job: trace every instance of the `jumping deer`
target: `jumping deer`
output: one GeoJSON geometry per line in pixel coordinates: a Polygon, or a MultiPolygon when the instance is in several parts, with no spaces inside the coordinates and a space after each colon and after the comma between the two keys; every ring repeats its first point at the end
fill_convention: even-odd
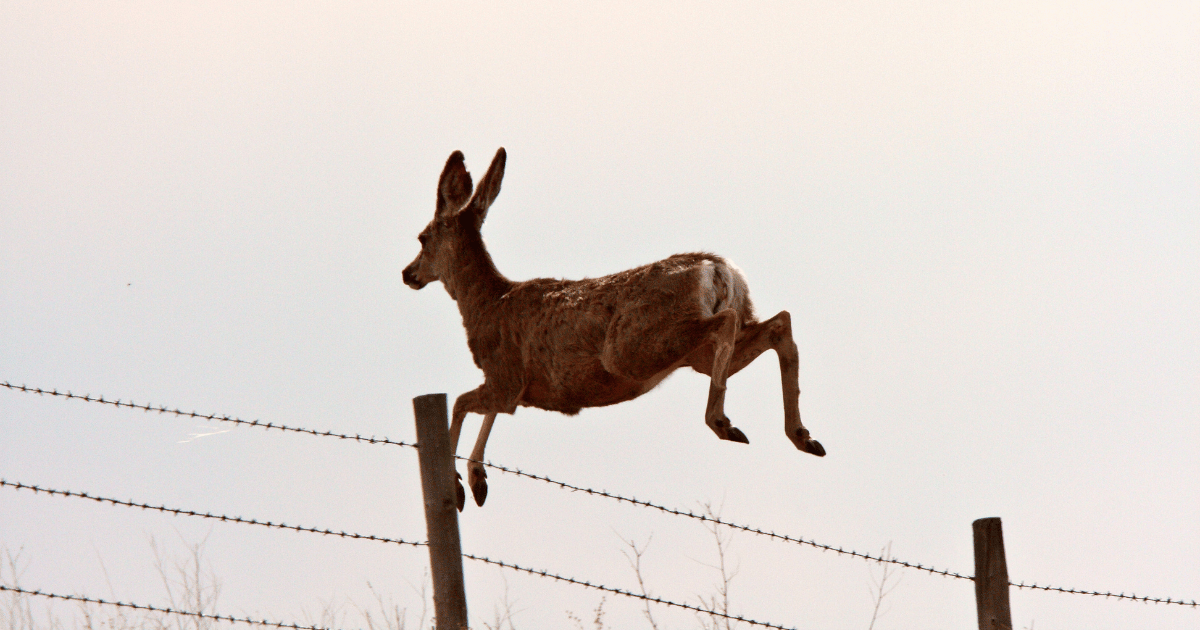
{"type": "MultiPolygon", "coordinates": [[[[434,219],[417,236],[422,250],[403,272],[404,283],[415,290],[440,280],[461,313],[474,363],[484,372],[484,384],[457,397],[452,412],[451,443],[456,448],[466,414],[483,414],[483,424],[467,465],[469,483],[476,503],[482,507],[487,495],[486,473],[481,461],[497,413],[513,414],[520,405],[575,415],[583,408],[613,405],[647,393],[677,369],[686,366],[711,377],[704,422],[721,439],[748,444],[745,434],[730,423],[723,410],[727,379],[770,348],[777,353],[781,372],[785,433],[799,450],[821,457],[826,452],[803,425],[799,411],[798,354],[787,310],[761,322],[756,319],[744,276],[734,264],[711,253],[686,253],[608,276],[575,281],[555,279],[509,280],[497,270],[481,238],[481,227],[500,190],[506,162],[506,151],[501,147],[475,190],[460,151],[450,154],[439,179],[434,219]]],[[[463,509],[466,492],[458,485],[458,509],[463,509]]]]}

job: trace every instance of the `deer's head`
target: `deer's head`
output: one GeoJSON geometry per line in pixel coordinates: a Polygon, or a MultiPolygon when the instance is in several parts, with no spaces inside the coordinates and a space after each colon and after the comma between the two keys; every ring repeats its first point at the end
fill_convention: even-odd
{"type": "Polygon", "coordinates": [[[420,289],[430,282],[446,280],[450,276],[457,253],[470,238],[477,238],[488,209],[499,193],[504,172],[506,157],[505,149],[500,148],[473,195],[472,179],[465,167],[463,154],[459,151],[453,152],[447,161],[439,180],[435,213],[434,218],[418,236],[422,248],[414,261],[405,268],[402,275],[404,283],[414,289],[420,289]]]}

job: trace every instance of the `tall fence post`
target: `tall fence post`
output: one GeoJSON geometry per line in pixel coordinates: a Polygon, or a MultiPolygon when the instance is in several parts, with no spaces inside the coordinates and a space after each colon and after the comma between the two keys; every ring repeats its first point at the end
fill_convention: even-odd
{"type": "Polygon", "coordinates": [[[975,587],[979,630],[1011,630],[1012,626],[1009,598],[1009,586],[1001,523],[1001,519],[997,517],[979,519],[973,522],[975,569],[975,587]]]}
{"type": "Polygon", "coordinates": [[[468,627],[460,541],[457,516],[454,460],[449,438],[446,394],[429,394],[413,398],[421,482],[423,494],[432,577],[437,630],[462,630],[468,627]]]}

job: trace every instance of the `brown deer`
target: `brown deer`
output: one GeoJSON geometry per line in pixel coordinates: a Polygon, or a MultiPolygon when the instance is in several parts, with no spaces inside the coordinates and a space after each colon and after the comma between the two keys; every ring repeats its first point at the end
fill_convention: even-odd
{"type": "MultiPolygon", "coordinates": [[[[803,425],[799,414],[798,355],[787,310],[761,323],[755,317],[744,276],[736,266],[721,257],[706,253],[681,254],[616,274],[576,281],[555,279],[509,280],[497,270],[480,235],[486,213],[500,191],[507,153],[500,148],[475,192],[461,152],[452,152],[439,179],[435,217],[420,234],[421,252],[403,271],[403,281],[415,290],[439,279],[460,310],[474,362],[484,373],[484,384],[458,397],[453,407],[450,442],[456,447],[466,413],[483,414],[483,424],[467,465],[468,481],[477,504],[483,506],[487,492],[486,474],[482,462],[486,443],[497,413],[513,414],[519,405],[573,414],[586,407],[606,406],[636,398],[653,388],[676,369],[687,366],[712,378],[704,421],[720,439],[748,443],[742,431],[732,426],[723,409],[727,379],[770,348],[777,353],[781,369],[785,433],[799,450],[821,457],[826,452],[803,425]]],[[[466,495],[459,484],[458,507],[462,510],[466,495]]]]}

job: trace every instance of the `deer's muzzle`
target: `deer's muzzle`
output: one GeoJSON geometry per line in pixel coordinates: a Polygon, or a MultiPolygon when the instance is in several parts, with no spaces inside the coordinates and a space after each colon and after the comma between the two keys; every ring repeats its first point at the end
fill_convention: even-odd
{"type": "Polygon", "coordinates": [[[428,283],[418,278],[414,269],[415,263],[403,269],[402,276],[403,282],[412,289],[418,290],[424,287],[428,283]]]}

